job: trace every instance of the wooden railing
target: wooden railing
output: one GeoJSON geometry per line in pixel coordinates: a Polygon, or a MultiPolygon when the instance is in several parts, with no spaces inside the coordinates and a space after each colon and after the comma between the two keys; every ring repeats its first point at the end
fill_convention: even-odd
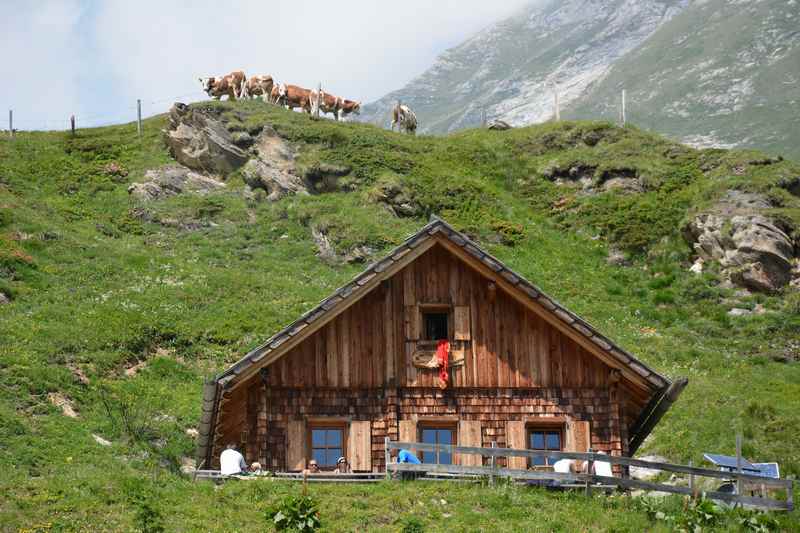
{"type": "Polygon", "coordinates": [[[405,472],[424,472],[430,474],[439,474],[488,477],[491,483],[498,477],[519,480],[551,480],[566,484],[583,486],[588,494],[594,485],[615,486],[624,489],[638,489],[704,497],[712,500],[744,504],[772,510],[793,510],[793,480],[770,478],[742,472],[729,472],[675,464],[654,462],[590,452],[586,453],[525,450],[493,447],[489,448],[409,442],[393,442],[386,438],[385,445],[387,479],[392,473],[405,472]],[[611,477],[580,473],[562,473],[502,468],[497,466],[497,457],[548,458],[552,460],[570,459],[588,462],[587,472],[591,472],[594,462],[603,462],[624,467],[634,466],[666,472],[685,474],[689,475],[689,486],[674,486],[620,477],[611,477]],[[400,449],[436,453],[437,459],[440,454],[478,455],[489,458],[489,466],[473,466],[431,463],[415,464],[391,462],[391,451],[400,449]],[[737,481],[754,486],[761,488],[762,496],[749,496],[716,491],[701,491],[696,488],[695,476],[737,481]],[[763,496],[767,488],[785,490],[786,500],[778,500],[763,496]]]}

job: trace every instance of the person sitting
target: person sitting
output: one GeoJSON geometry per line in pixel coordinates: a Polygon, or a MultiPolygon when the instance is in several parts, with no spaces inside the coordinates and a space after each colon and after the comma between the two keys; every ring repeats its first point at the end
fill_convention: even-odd
{"type": "MultiPolygon", "coordinates": [[[[404,449],[399,450],[395,449],[391,451],[391,455],[396,458],[396,463],[418,464],[422,464],[420,460],[411,451],[404,449]]],[[[402,471],[400,474],[400,478],[404,480],[414,479],[425,476],[426,472],[408,471],[402,471]]]]}
{"type": "Polygon", "coordinates": [[[308,471],[313,474],[320,473],[320,469],[316,460],[312,459],[311,459],[308,464],[308,471]]]}
{"type": "Polygon", "coordinates": [[[258,462],[253,462],[250,466],[249,471],[251,474],[260,475],[264,472],[263,471],[261,464],[258,462]]]}
{"type": "Polygon", "coordinates": [[[350,469],[345,457],[340,457],[337,461],[336,468],[334,471],[335,474],[343,474],[350,473],[350,469]]]}
{"type": "Polygon", "coordinates": [[[247,465],[242,454],[237,451],[235,443],[229,443],[220,456],[220,474],[224,476],[242,475],[242,474],[246,473],[247,465]]]}

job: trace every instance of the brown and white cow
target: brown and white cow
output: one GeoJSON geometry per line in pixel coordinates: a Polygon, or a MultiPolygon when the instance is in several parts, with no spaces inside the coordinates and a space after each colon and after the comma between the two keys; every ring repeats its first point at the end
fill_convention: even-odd
{"type": "Polygon", "coordinates": [[[391,125],[392,132],[394,129],[395,125],[398,125],[398,131],[404,131],[413,135],[416,133],[417,125],[417,119],[415,114],[407,105],[398,103],[393,109],[393,119],[391,125]]]}
{"type": "Polygon", "coordinates": [[[252,99],[260,97],[265,101],[269,100],[272,91],[275,84],[272,76],[267,75],[261,76],[256,75],[248,78],[244,86],[244,96],[252,99]]]}
{"type": "Polygon", "coordinates": [[[311,113],[311,103],[310,96],[312,91],[295,85],[287,85],[281,84],[279,91],[279,102],[286,106],[288,109],[292,110],[296,108],[300,108],[307,113],[311,113]]]}
{"type": "Polygon", "coordinates": [[[341,104],[339,111],[340,116],[345,117],[350,114],[354,114],[359,115],[360,113],[361,102],[344,99],[341,104]]]}
{"type": "Polygon", "coordinates": [[[203,86],[203,90],[211,97],[218,100],[223,96],[227,95],[230,100],[235,100],[243,95],[246,79],[244,72],[239,70],[230,73],[220,78],[213,77],[205,78],[200,78],[200,81],[203,86]]]}

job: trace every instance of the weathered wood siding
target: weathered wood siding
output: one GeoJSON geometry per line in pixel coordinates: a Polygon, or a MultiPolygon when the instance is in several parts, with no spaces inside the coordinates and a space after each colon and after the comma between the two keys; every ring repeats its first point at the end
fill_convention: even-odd
{"type": "Polygon", "coordinates": [[[610,368],[537,315],[500,290],[491,290],[491,282],[442,247],[435,246],[398,274],[349,308],[309,338],[271,365],[269,385],[287,387],[375,388],[384,386],[433,387],[438,385],[438,370],[414,368],[411,359],[421,325],[412,323],[419,304],[445,304],[453,308],[453,333],[463,339],[454,343],[451,355],[464,350],[464,365],[450,368],[451,387],[566,387],[573,388],[608,386],[610,368]]]}

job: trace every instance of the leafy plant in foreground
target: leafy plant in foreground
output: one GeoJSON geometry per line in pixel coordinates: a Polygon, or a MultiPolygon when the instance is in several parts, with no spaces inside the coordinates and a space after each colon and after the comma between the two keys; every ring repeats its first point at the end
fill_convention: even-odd
{"type": "Polygon", "coordinates": [[[273,508],[268,509],[266,513],[267,520],[279,531],[293,530],[302,532],[307,531],[315,531],[321,527],[321,523],[316,501],[308,495],[301,495],[299,496],[289,496],[279,505],[273,508]]]}

